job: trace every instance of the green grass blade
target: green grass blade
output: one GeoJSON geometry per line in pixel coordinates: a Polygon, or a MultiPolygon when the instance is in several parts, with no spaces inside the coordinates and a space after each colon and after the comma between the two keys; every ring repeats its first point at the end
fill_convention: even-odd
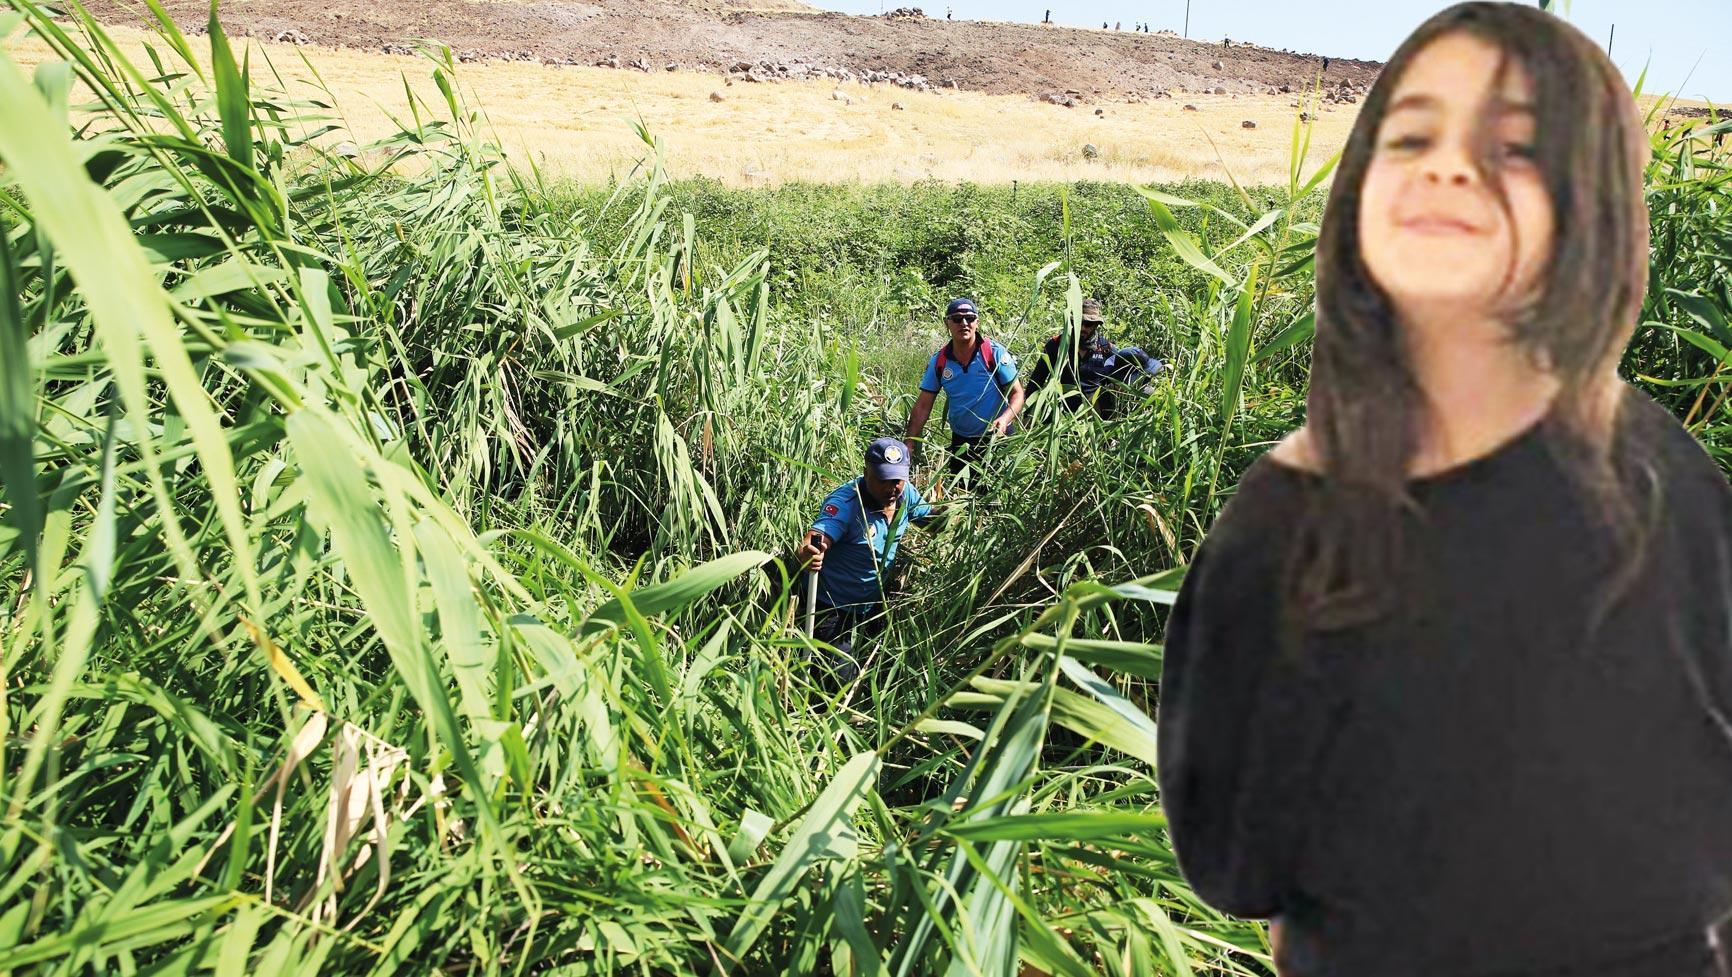
{"type": "Polygon", "coordinates": [[[473,594],[471,580],[460,553],[447,535],[430,521],[416,525],[414,537],[432,587],[439,619],[441,638],[460,692],[463,716],[472,721],[491,717],[492,695],[488,687],[493,659],[482,645],[480,611],[473,594]]]}
{"type": "Polygon", "coordinates": [[[211,44],[211,61],[225,146],[230,157],[237,163],[250,168],[254,158],[251,134],[251,108],[247,84],[237,65],[225,33],[217,18],[217,0],[211,0],[207,29],[211,44]]]}
{"type": "Polygon", "coordinates": [[[1121,838],[1133,834],[1157,835],[1167,825],[1164,816],[1156,812],[1090,811],[1011,815],[976,820],[943,829],[944,835],[972,841],[1030,841],[1048,839],[1070,842],[1121,838]]]}
{"type": "Polygon", "coordinates": [[[1217,278],[1229,286],[1237,284],[1234,278],[1205,254],[1193,234],[1183,229],[1167,207],[1154,193],[1143,188],[1138,188],[1144,195],[1149,209],[1153,216],[1160,231],[1181,258],[1195,268],[1217,278]]]}
{"type": "Polygon", "coordinates": [[[1223,426],[1230,424],[1239,402],[1241,383],[1249,360],[1257,273],[1257,266],[1252,266],[1245,282],[1240,290],[1225,342],[1225,360],[1222,370],[1222,392],[1220,406],[1223,426]]]}
{"type": "MultiPolygon", "coordinates": [[[[771,558],[769,553],[752,550],[732,554],[693,567],[672,580],[659,584],[632,590],[630,596],[631,605],[645,617],[674,613],[692,604],[746,572],[767,563],[771,558]]],[[[627,614],[619,598],[614,598],[596,608],[588,617],[586,628],[608,624],[623,625],[627,623],[627,614]]]]}
{"type": "Polygon", "coordinates": [[[748,907],[735,919],[723,946],[734,959],[740,959],[754,944],[771,918],[807,871],[824,859],[852,857],[842,839],[852,836],[847,826],[853,811],[872,788],[878,774],[880,758],[871,752],[855,755],[839,769],[809,810],[775,862],[753,891],[748,907]]]}
{"type": "MultiPolygon", "coordinates": [[[[41,517],[32,447],[36,425],[36,390],[27,347],[29,331],[17,298],[21,289],[10,244],[11,227],[0,215],[0,479],[4,482],[6,500],[10,507],[7,519],[23,538],[27,562],[33,567],[41,529],[41,517]]],[[[45,568],[37,567],[38,588],[45,568]]]]}
{"type": "MultiPolygon", "coordinates": [[[[34,215],[83,289],[135,430],[148,430],[151,405],[137,337],[142,330],[170,395],[190,430],[213,489],[213,501],[237,559],[234,564],[253,607],[259,604],[258,585],[231,455],[220,424],[168,313],[168,305],[125,221],[112,202],[89,179],[61,128],[57,128],[41,96],[23,80],[11,58],[0,52],[0,156],[32,205],[34,215]]],[[[191,581],[201,577],[184,536],[173,518],[162,523],[182,573],[191,581]]],[[[167,513],[175,507],[156,467],[152,438],[139,439],[157,504],[167,513]]]]}

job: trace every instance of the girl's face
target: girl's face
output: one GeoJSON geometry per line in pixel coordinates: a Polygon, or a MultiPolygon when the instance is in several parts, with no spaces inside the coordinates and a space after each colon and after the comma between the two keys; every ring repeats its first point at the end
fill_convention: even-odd
{"type": "Polygon", "coordinates": [[[1531,81],[1518,63],[1511,62],[1495,92],[1500,50],[1462,32],[1437,38],[1413,56],[1389,100],[1361,186],[1358,227],[1362,258],[1372,277],[1398,310],[1458,309],[1464,314],[1490,314],[1530,294],[1552,251],[1554,225],[1553,206],[1534,158],[1535,121],[1531,106],[1531,81]],[[1494,143],[1492,162],[1502,180],[1508,211],[1474,165],[1481,126],[1487,126],[1494,143]]]}

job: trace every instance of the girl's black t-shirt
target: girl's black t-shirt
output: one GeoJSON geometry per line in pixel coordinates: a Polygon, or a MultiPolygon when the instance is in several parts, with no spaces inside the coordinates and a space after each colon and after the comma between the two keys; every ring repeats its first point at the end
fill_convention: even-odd
{"type": "Polygon", "coordinates": [[[1303,634],[1289,654],[1276,649],[1280,573],[1318,475],[1264,457],[1253,463],[1192,560],[1168,619],[1158,713],[1160,789],[1180,868],[1200,898],[1235,916],[1283,918],[1282,972],[1302,976],[1678,975],[1714,972],[1706,930],[1732,906],[1732,485],[1677,420],[1643,392],[1628,387],[1629,421],[1653,447],[1664,504],[1640,581],[1590,635],[1591,604],[1611,567],[1589,546],[1591,513],[1563,490],[1564,478],[1538,423],[1486,455],[1408,484],[1426,517],[1409,521],[1403,589],[1405,610],[1370,626],[1303,634]]]}

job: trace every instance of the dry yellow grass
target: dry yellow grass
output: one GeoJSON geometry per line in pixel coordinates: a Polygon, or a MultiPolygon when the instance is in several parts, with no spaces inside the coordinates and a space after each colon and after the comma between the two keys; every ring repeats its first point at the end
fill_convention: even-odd
{"type": "MultiPolygon", "coordinates": [[[[495,62],[460,65],[458,83],[484,111],[500,142],[513,157],[533,157],[550,175],[588,181],[626,174],[643,152],[630,125],[640,119],[665,142],[667,168],[676,176],[705,175],[737,186],[790,181],[911,181],[929,178],[993,183],[1048,180],[1168,181],[1191,176],[1224,178],[1223,162],[1240,182],[1285,182],[1292,122],[1297,112],[1286,97],[1181,96],[1144,103],[1065,108],[1017,96],[992,96],[967,92],[923,93],[890,87],[820,81],[728,85],[717,75],[495,62]],[[1084,144],[1097,146],[1098,158],[1084,159],[1084,144]],[[1255,130],[1240,128],[1246,118],[1259,123],[1255,130]]],[[[236,40],[252,50],[254,78],[266,77],[265,56],[294,92],[314,94],[304,55],[330,87],[353,132],[364,139],[392,132],[387,115],[406,115],[403,77],[423,97],[439,105],[429,62],[417,57],[236,40]]],[[[1340,146],[1353,119],[1350,107],[1323,112],[1313,136],[1314,165],[1340,146]]],[[[48,56],[48,49],[35,39],[12,38],[6,49],[27,66],[48,56]]],[[[115,27],[115,37],[139,52],[149,34],[115,27]]]]}
{"type": "MultiPolygon", "coordinates": [[[[638,119],[665,141],[667,169],[675,176],[705,175],[736,186],[788,182],[960,180],[979,182],[1109,180],[1131,183],[1231,176],[1242,183],[1285,183],[1295,109],[1289,96],[1177,95],[1170,99],[1066,108],[1021,97],[960,92],[922,93],[889,87],[816,81],[726,85],[722,77],[694,72],[655,72],[494,62],[461,65],[457,81],[487,117],[501,145],[516,159],[533,158],[550,176],[591,182],[627,174],[644,152],[630,125],[638,119]],[[1097,158],[1084,158],[1084,144],[1097,146],[1097,158]]],[[[255,78],[266,77],[264,57],[295,91],[311,95],[309,61],[331,89],[352,132],[364,140],[394,131],[388,115],[407,116],[403,79],[429,103],[440,104],[428,61],[417,57],[249,41],[255,78]]],[[[1357,112],[1353,106],[1326,107],[1313,124],[1307,173],[1343,144],[1357,112]]],[[[26,65],[47,57],[49,49],[34,39],[12,38],[6,48],[26,65]]],[[[112,33],[140,52],[146,32],[117,28],[112,33]]]]}

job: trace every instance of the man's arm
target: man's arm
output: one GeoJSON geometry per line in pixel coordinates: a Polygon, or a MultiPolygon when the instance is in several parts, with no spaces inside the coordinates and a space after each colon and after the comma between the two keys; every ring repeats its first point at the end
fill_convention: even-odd
{"type": "Polygon", "coordinates": [[[914,526],[924,528],[933,522],[940,514],[935,504],[941,499],[942,491],[935,488],[933,499],[927,500],[917,488],[910,484],[907,489],[905,502],[909,507],[909,521],[914,526]]]}
{"type": "Polygon", "coordinates": [[[919,443],[937,396],[936,391],[922,390],[912,408],[908,423],[906,440],[912,450],[919,454],[919,443]]]}
{"type": "Polygon", "coordinates": [[[998,434],[1005,434],[1008,430],[1009,426],[1023,407],[1025,399],[1025,394],[1021,380],[1013,381],[1009,389],[1007,406],[1003,412],[994,420],[993,425],[998,434]]]}
{"type": "Polygon", "coordinates": [[[1007,403],[1005,409],[993,420],[990,430],[1000,435],[1007,433],[1010,424],[1023,407],[1025,396],[1016,361],[1009,351],[999,347],[1000,358],[993,377],[994,382],[1007,391],[1007,403]]]}
{"type": "Polygon", "coordinates": [[[1158,372],[1162,366],[1161,361],[1139,347],[1119,347],[1116,351],[1118,359],[1117,378],[1134,384],[1141,375],[1152,375],[1158,372]]]}

